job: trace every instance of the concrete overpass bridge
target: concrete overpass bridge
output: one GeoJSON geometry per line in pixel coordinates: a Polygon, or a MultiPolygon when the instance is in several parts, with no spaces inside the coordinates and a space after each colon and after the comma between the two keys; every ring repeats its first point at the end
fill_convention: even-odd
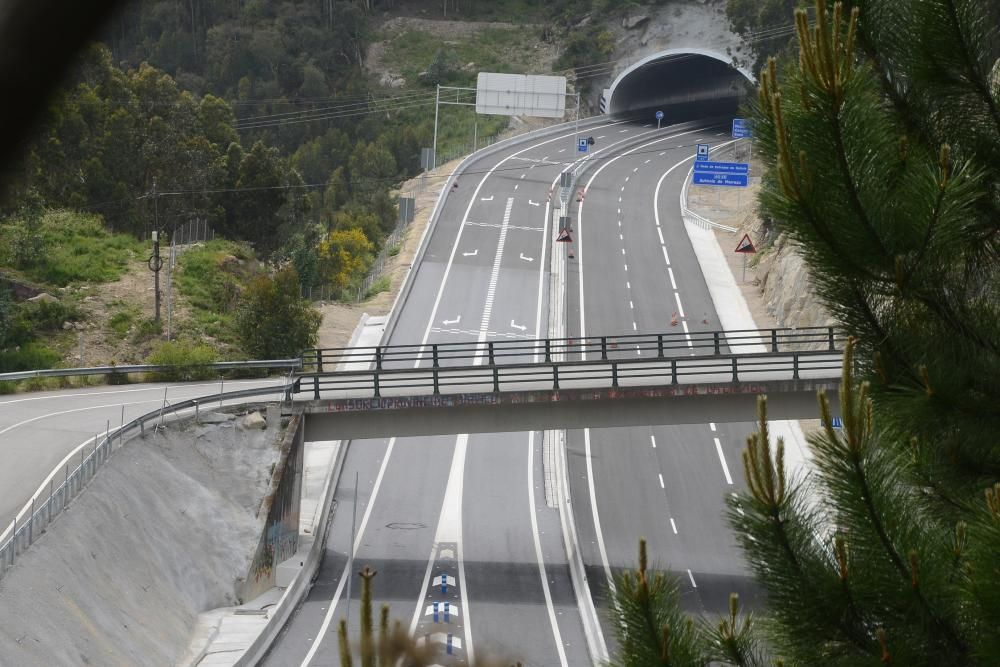
{"type": "Polygon", "coordinates": [[[767,395],[770,419],[805,419],[817,416],[816,393],[827,392],[833,406],[841,374],[843,337],[831,328],[811,328],[599,336],[580,339],[544,339],[312,350],[303,354],[303,370],[294,381],[295,392],[306,395],[307,437],[315,440],[465,433],[490,433],[573,428],[755,421],[757,395],[767,395]]]}

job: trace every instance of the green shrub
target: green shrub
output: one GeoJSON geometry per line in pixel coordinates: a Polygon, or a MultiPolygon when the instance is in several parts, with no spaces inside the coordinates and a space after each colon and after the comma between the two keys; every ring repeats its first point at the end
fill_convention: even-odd
{"type": "Polygon", "coordinates": [[[41,343],[32,342],[24,345],[19,348],[0,351],[0,372],[13,372],[31,370],[37,370],[53,368],[60,364],[61,358],[59,354],[41,343]]]}
{"type": "Polygon", "coordinates": [[[151,381],[188,381],[210,379],[216,377],[216,372],[208,366],[216,361],[216,351],[211,347],[206,345],[180,341],[169,341],[161,344],[149,357],[147,363],[155,365],[169,366],[169,369],[148,374],[151,381]]]}
{"type": "Polygon", "coordinates": [[[131,310],[120,310],[112,315],[108,322],[108,328],[120,337],[124,338],[132,326],[135,320],[135,312],[131,310]]]}
{"type": "Polygon", "coordinates": [[[300,297],[300,288],[297,274],[293,268],[289,267],[280,271],[272,278],[268,276],[259,276],[248,285],[235,316],[236,328],[243,348],[255,359],[288,358],[298,356],[302,351],[315,345],[318,329],[322,318],[318,311],[307,301],[300,297]]]}
{"type": "Polygon", "coordinates": [[[369,299],[378,294],[389,290],[390,286],[390,276],[382,276],[373,282],[366,292],[365,295],[365,299],[369,299]]]}
{"type": "Polygon", "coordinates": [[[135,330],[133,334],[133,342],[140,342],[161,335],[163,331],[163,325],[162,320],[158,321],[153,318],[143,318],[136,323],[135,330]]]}

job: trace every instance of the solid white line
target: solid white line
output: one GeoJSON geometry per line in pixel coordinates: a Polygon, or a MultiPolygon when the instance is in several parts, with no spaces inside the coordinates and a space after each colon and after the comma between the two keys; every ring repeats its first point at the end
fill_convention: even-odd
{"type": "Polygon", "coordinates": [[[556,616],[544,563],[537,520],[534,493],[534,431],[531,431],[528,438],[528,491],[529,507],[535,552],[541,582],[553,638],[555,642],[561,667],[568,667],[568,663],[556,616]]]}
{"type": "Polygon", "coordinates": [[[585,456],[586,460],[589,495],[598,546],[604,570],[610,591],[613,597],[616,591],[603,536],[597,503],[593,469],[593,461],[589,428],[584,428],[585,456]]]}
{"type": "Polygon", "coordinates": [[[728,466],[726,462],[722,447],[719,439],[717,436],[714,440],[715,445],[723,470],[727,484],[732,485],[733,483],[728,466]]]}
{"type": "MultiPolygon", "coordinates": [[[[348,570],[350,559],[345,565],[336,590],[330,602],[315,640],[301,663],[301,667],[307,667],[317,652],[321,643],[328,635],[329,627],[335,611],[348,579],[354,575],[348,570]]],[[[353,546],[353,553],[356,555],[361,543],[368,522],[372,513],[381,484],[396,441],[395,437],[390,439],[361,522],[357,532],[353,546]]]]}
{"type": "MultiPolygon", "coordinates": [[[[220,385],[216,382],[208,383],[203,382],[195,384],[186,383],[182,384],[163,384],[147,385],[139,388],[123,389],[112,389],[107,391],[69,392],[63,393],[38,395],[22,398],[0,401],[0,407],[16,403],[55,399],[97,396],[154,391],[161,395],[165,387],[171,390],[188,389],[203,387],[215,387],[220,385]]],[[[274,379],[250,380],[233,380],[228,384],[244,384],[259,383],[264,384],[269,383],[282,384],[286,381],[283,377],[274,379]]]]}
{"type": "Polygon", "coordinates": [[[485,342],[489,328],[503,254],[510,221],[514,198],[508,198],[503,218],[493,265],[490,276],[478,340],[479,344],[485,342]]]}
{"type": "Polygon", "coordinates": [[[695,580],[692,573],[690,569],[687,569],[687,575],[688,573],[693,588],[697,588],[697,583],[696,585],[695,580]]]}
{"type": "Polygon", "coordinates": [[[677,287],[672,268],[668,267],[668,273],[672,288],[676,291],[677,287]]]}
{"type": "Polygon", "coordinates": [[[716,430],[716,424],[713,422],[709,424],[710,426],[711,431],[715,432],[716,430]]]}
{"type": "Polygon", "coordinates": [[[677,304],[678,308],[678,312],[681,318],[685,318],[685,315],[682,304],[680,299],[679,292],[674,292],[675,300],[677,304]]]}
{"type": "Polygon", "coordinates": [[[661,488],[661,489],[665,489],[665,486],[663,478],[662,473],[659,473],[658,475],[661,488]]]}
{"type": "Polygon", "coordinates": [[[670,518],[670,523],[674,534],[678,534],[676,524],[673,517],[670,518]]]}
{"type": "Polygon", "coordinates": [[[652,448],[654,448],[655,449],[657,445],[656,444],[655,436],[651,434],[650,438],[652,446],[652,448]]]}

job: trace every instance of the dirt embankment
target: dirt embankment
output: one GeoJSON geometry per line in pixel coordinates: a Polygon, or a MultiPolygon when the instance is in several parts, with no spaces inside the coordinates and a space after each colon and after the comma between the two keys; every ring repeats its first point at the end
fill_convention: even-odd
{"type": "Polygon", "coordinates": [[[246,430],[232,421],[217,425],[174,426],[125,445],[93,481],[0,582],[0,665],[172,665],[186,646],[199,611],[237,604],[236,593],[257,547],[263,520],[255,516],[268,487],[271,468],[277,459],[280,430],[246,430]]]}

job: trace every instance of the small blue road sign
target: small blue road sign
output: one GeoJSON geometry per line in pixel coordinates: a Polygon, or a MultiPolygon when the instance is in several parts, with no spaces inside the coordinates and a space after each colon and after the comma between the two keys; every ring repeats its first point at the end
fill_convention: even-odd
{"type": "Polygon", "coordinates": [[[732,122],[732,137],[737,139],[742,138],[749,138],[753,136],[751,123],[748,119],[734,118],[732,122]]]}
{"type": "Polygon", "coordinates": [[[588,148],[588,141],[585,137],[578,140],[578,152],[587,152],[588,148]]]}
{"type": "Polygon", "coordinates": [[[664,117],[664,113],[665,112],[657,110],[659,111],[656,111],[655,116],[656,120],[662,120],[664,117]]]}
{"type": "Polygon", "coordinates": [[[696,161],[704,161],[709,159],[709,144],[696,144],[696,161]]]}
{"type": "Polygon", "coordinates": [[[732,174],[749,174],[749,167],[748,163],[723,162],[709,161],[698,161],[694,166],[694,170],[699,171],[714,172],[732,174]]]}
{"type": "Polygon", "coordinates": [[[712,172],[693,172],[692,177],[692,184],[697,185],[727,186],[730,187],[748,187],[748,175],[744,174],[732,174],[712,172]]]}

